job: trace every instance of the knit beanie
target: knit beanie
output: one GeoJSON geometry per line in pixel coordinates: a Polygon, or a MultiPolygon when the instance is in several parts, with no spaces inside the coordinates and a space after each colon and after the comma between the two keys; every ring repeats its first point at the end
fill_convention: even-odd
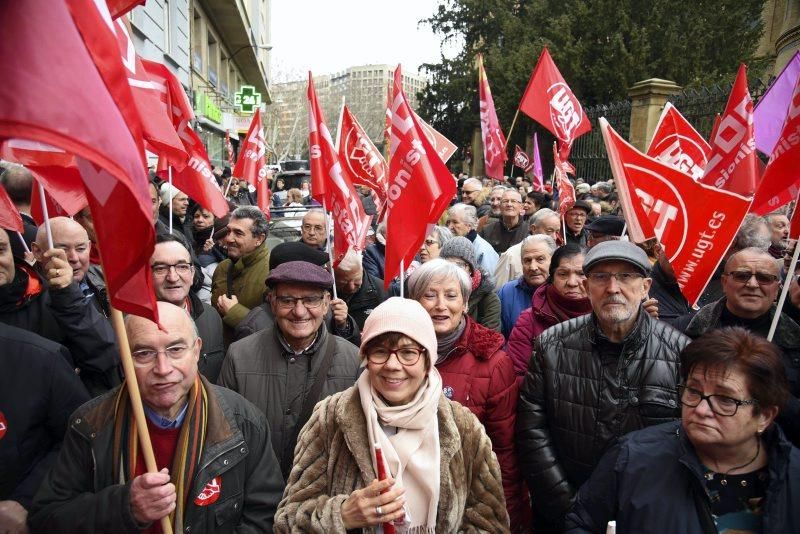
{"type": "Polygon", "coordinates": [[[167,182],[165,182],[160,189],[160,197],[163,205],[168,205],[174,197],[178,195],[181,191],[167,182]]]}
{"type": "Polygon", "coordinates": [[[442,247],[440,251],[440,257],[444,259],[451,258],[457,258],[461,259],[470,265],[473,273],[479,269],[477,263],[473,246],[471,242],[466,237],[458,236],[447,241],[442,247]]]}
{"type": "Polygon", "coordinates": [[[362,350],[360,354],[363,361],[367,357],[362,351],[369,341],[385,333],[392,332],[400,333],[414,340],[426,349],[431,365],[437,361],[437,340],[432,321],[429,314],[418,301],[398,297],[392,297],[375,307],[366,320],[361,335],[361,344],[362,350]]]}

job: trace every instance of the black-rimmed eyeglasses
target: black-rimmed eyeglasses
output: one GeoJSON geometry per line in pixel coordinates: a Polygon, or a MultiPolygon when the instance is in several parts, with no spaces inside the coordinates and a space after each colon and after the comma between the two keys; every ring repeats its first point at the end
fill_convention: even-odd
{"type": "Polygon", "coordinates": [[[758,403],[756,399],[744,400],[737,399],[724,395],[716,395],[718,394],[706,395],[696,389],[683,385],[679,385],[678,390],[682,404],[689,407],[697,407],[703,400],[707,401],[711,409],[715,414],[728,417],[733,416],[737,413],[739,406],[746,405],[753,405],[758,403]]]}

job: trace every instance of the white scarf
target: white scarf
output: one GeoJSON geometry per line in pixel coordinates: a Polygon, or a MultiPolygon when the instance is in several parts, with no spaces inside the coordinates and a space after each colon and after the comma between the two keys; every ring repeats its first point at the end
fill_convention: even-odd
{"type": "Polygon", "coordinates": [[[362,408],[365,413],[373,467],[378,474],[375,452],[375,443],[381,447],[387,470],[395,480],[397,487],[405,488],[406,528],[399,528],[406,532],[435,533],[440,487],[440,448],[437,411],[442,388],[442,380],[436,368],[432,366],[426,380],[409,403],[401,406],[388,406],[372,385],[368,372],[363,372],[357,382],[362,408]],[[381,425],[396,427],[397,431],[393,436],[387,436],[381,425]]]}

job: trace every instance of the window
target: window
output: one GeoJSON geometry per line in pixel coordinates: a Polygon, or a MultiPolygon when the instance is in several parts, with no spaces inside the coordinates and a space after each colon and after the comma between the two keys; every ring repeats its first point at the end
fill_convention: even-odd
{"type": "Polygon", "coordinates": [[[218,83],[219,48],[218,42],[217,41],[211,32],[208,32],[208,79],[211,84],[216,87],[218,83]]]}
{"type": "Polygon", "coordinates": [[[205,42],[204,37],[205,33],[203,30],[203,22],[199,12],[195,10],[193,11],[192,30],[192,48],[191,52],[192,56],[192,66],[194,70],[202,74],[204,72],[203,55],[203,50],[205,42]]]}

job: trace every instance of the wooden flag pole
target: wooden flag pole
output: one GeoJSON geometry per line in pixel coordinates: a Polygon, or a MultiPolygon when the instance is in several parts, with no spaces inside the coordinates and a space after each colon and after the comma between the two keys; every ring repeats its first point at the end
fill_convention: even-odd
{"type": "Polygon", "coordinates": [[[777,305],[767,338],[768,341],[772,341],[776,330],[783,306],[785,302],[789,287],[796,271],[796,267],[800,253],[800,240],[795,245],[795,247],[790,266],[777,305]]]}
{"type": "Polygon", "coordinates": [[[519,107],[516,111],[516,112],[512,121],[512,124],[507,135],[505,140],[504,151],[507,149],[507,146],[511,136],[517,120],[519,113],[519,107]]]}
{"type": "MultiPolygon", "coordinates": [[[[152,473],[159,473],[153,451],[142,403],[141,396],[136,377],[128,340],[121,312],[112,306],[111,311],[112,324],[118,341],[120,352],[120,357],[126,379],[127,390],[130,398],[134,419],[147,472],[152,473]]],[[[161,526],[163,534],[172,534],[172,526],[168,515],[161,519],[161,526]]]]}

